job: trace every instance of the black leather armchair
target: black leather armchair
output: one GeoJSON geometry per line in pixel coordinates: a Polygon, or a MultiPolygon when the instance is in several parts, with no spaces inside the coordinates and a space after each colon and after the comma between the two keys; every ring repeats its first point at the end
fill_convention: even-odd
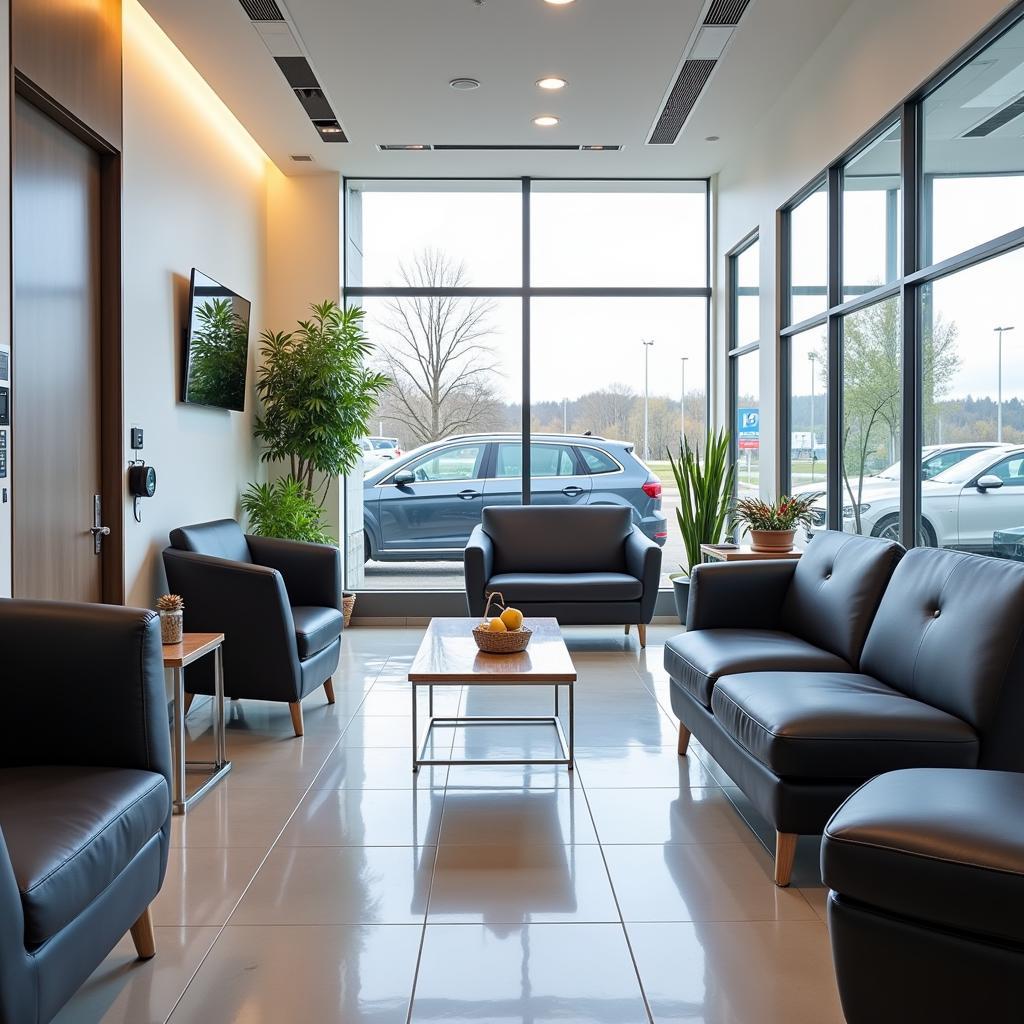
{"type": "Polygon", "coordinates": [[[465,574],[469,612],[475,618],[483,615],[488,592],[500,591],[508,604],[513,604],[529,616],[556,617],[561,625],[599,625],[608,624],[637,625],[642,647],[646,642],[646,625],[652,620],[659,587],[662,549],[633,525],[630,509],[613,506],[499,506],[484,509],[481,524],[474,529],[465,551],[465,574]]]}
{"type": "MultiPolygon", "coordinates": [[[[340,553],[336,547],[245,535],[235,520],[221,520],[173,530],[163,557],[169,588],[185,600],[184,626],[187,631],[225,633],[224,678],[226,696],[288,702],[296,736],[303,736],[302,698],[322,685],[329,703],[334,703],[332,676],[339,664],[343,621],[340,553]]],[[[186,687],[189,694],[214,692],[212,659],[203,659],[187,669],[186,687]]]]}
{"type": "Polygon", "coordinates": [[[0,1024],[42,1024],[49,1021],[129,929],[141,958],[153,957],[155,949],[149,906],[160,890],[166,867],[171,821],[171,756],[158,617],[152,612],[108,606],[0,600],[0,647],[4,652],[5,711],[0,716],[0,1024]]]}

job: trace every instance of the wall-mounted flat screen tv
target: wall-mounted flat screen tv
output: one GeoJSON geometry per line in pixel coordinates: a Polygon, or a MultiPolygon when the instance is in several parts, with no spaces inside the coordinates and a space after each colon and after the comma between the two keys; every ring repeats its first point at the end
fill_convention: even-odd
{"type": "Polygon", "coordinates": [[[228,288],[193,268],[191,275],[187,334],[186,338],[183,397],[183,402],[239,411],[244,411],[246,392],[251,303],[228,288]]]}

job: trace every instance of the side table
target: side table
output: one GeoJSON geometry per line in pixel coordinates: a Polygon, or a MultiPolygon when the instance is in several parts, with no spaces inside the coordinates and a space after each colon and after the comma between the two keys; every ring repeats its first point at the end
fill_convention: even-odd
{"type": "Polygon", "coordinates": [[[727,562],[781,559],[799,559],[803,552],[799,549],[792,549],[788,551],[772,552],[765,552],[755,551],[748,545],[740,545],[730,546],[710,544],[702,544],[700,550],[705,561],[723,561],[727,562]]]}
{"type": "Polygon", "coordinates": [[[173,814],[184,815],[190,805],[201,797],[230,771],[231,765],[226,756],[225,709],[222,646],[225,638],[223,633],[184,633],[180,643],[163,645],[163,662],[165,669],[171,669],[173,680],[173,723],[172,746],[173,767],[172,790],[173,814]],[[213,718],[215,760],[211,762],[185,761],[184,709],[184,668],[210,653],[215,657],[215,688],[213,718]],[[185,770],[198,770],[212,773],[196,791],[186,796],[185,770]]]}

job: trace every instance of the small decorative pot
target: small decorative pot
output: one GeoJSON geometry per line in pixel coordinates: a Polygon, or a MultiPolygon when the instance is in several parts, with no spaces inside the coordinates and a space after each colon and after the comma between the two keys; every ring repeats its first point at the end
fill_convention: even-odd
{"type": "Polygon", "coordinates": [[[680,623],[684,625],[686,624],[687,611],[690,585],[690,581],[689,577],[680,575],[672,578],[675,606],[680,623]]]}
{"type": "Polygon", "coordinates": [[[343,592],[342,600],[343,608],[343,623],[345,628],[349,628],[351,622],[356,601],[356,594],[349,592],[343,592]]]}
{"type": "Polygon", "coordinates": [[[754,552],[769,553],[786,553],[792,551],[796,532],[795,528],[788,530],[750,530],[751,547],[754,552]]]}
{"type": "Polygon", "coordinates": [[[162,610],[159,613],[160,619],[162,643],[166,645],[180,643],[182,639],[183,613],[180,609],[168,611],[162,610]]]}

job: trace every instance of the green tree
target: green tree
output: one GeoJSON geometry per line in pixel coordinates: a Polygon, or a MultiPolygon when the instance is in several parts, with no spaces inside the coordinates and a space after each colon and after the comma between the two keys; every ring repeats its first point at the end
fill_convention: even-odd
{"type": "Polygon", "coordinates": [[[248,356],[248,321],[237,313],[231,299],[222,297],[204,303],[195,310],[197,325],[190,338],[187,392],[189,400],[201,404],[233,409],[244,408],[246,371],[248,356]]]}

